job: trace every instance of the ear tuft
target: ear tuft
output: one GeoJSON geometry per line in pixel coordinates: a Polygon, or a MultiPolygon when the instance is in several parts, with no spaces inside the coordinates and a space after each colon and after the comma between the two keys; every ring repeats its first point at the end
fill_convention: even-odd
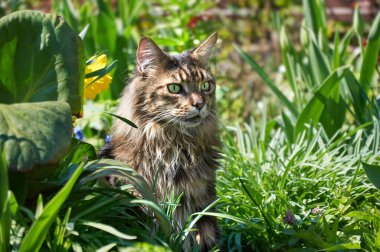
{"type": "Polygon", "coordinates": [[[165,52],[162,51],[155,43],[151,38],[147,37],[144,37],[140,40],[139,45],[137,51],[137,60],[138,70],[143,73],[150,69],[153,69],[162,64],[168,57],[165,52]]]}
{"type": "Polygon", "coordinates": [[[204,65],[207,65],[212,53],[212,51],[217,41],[218,37],[218,33],[216,32],[212,34],[205,40],[201,44],[191,51],[191,56],[195,59],[199,61],[204,65]]]}

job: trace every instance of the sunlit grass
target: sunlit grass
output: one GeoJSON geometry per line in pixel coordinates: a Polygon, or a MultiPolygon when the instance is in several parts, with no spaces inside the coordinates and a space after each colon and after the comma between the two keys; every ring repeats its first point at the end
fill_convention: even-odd
{"type": "Polygon", "coordinates": [[[270,125],[255,126],[253,122],[245,125],[245,129],[233,127],[226,133],[224,150],[225,156],[224,166],[218,173],[219,210],[244,219],[244,224],[226,220],[221,220],[224,232],[224,244],[228,250],[255,250],[259,251],[295,248],[329,249],[333,250],[361,248],[370,251],[376,248],[375,242],[380,231],[378,210],[380,193],[369,181],[363,169],[361,162],[377,163],[380,159],[378,127],[370,131],[365,128],[342,132],[331,139],[327,136],[322,127],[311,128],[298,137],[295,143],[289,143],[285,133],[281,128],[269,130],[269,134],[265,133],[270,125]]]}

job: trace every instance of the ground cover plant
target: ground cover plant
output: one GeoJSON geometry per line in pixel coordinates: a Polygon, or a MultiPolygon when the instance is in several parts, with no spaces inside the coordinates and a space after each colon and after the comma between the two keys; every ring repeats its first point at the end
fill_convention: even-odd
{"type": "MultiPolygon", "coordinates": [[[[181,196],[168,193],[166,201],[158,203],[149,185],[131,169],[113,160],[97,159],[96,151],[107,139],[107,130],[113,117],[113,110],[123,83],[122,75],[133,66],[139,23],[143,14],[149,19],[158,15],[157,6],[163,6],[164,13],[170,13],[152,33],[167,36],[155,38],[158,42],[176,51],[192,47],[192,39],[202,39],[219,24],[208,25],[192,18],[213,5],[196,1],[191,12],[187,3],[175,1],[149,3],[119,0],[116,12],[111,2],[93,1],[76,8],[71,1],[53,1],[52,7],[60,16],[31,11],[16,12],[0,19],[0,251],[180,251],[184,241],[202,215],[217,215],[222,233],[220,249],[230,251],[378,251],[380,246],[380,169],[379,80],[380,14],[370,23],[364,22],[357,7],[351,25],[346,32],[329,34],[324,1],[303,1],[304,22],[299,31],[300,43],[292,40],[283,16],[273,15],[273,26],[280,39],[281,62],[285,70],[274,79],[256,58],[237,44],[234,49],[261,78],[273,95],[260,101],[261,110],[253,113],[249,120],[223,120],[221,127],[223,145],[221,166],[217,174],[218,200],[203,212],[194,214],[182,230],[174,232],[176,224],[172,217],[181,196]],[[103,178],[111,174],[129,177],[131,184],[111,189],[103,178]],[[197,31],[189,29],[173,30],[173,26],[195,25],[198,21],[202,23],[197,31]],[[98,7],[97,19],[91,11],[94,6],[98,7]]],[[[218,100],[222,115],[231,113],[226,104],[234,103],[221,86],[218,100]]],[[[119,118],[130,124],[127,118],[119,118]]]]}

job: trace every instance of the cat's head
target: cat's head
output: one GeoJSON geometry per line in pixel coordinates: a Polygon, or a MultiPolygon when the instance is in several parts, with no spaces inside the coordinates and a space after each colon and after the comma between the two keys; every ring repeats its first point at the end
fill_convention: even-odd
{"type": "Polygon", "coordinates": [[[137,52],[137,63],[135,80],[137,80],[135,87],[135,115],[142,123],[150,121],[156,122],[162,125],[170,125],[177,124],[188,129],[199,125],[203,122],[212,121],[215,119],[215,79],[210,70],[208,63],[214,47],[218,37],[217,33],[214,33],[194,49],[175,55],[170,55],[164,52],[154,43],[152,39],[145,37],[140,40],[139,46],[137,52]]]}

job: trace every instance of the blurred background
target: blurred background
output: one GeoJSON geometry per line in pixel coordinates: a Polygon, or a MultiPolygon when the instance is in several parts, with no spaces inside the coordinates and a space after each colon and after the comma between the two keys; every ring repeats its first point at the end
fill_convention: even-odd
{"type": "MultiPolygon", "coordinates": [[[[228,125],[248,121],[251,116],[260,116],[263,102],[270,118],[279,114],[280,104],[263,83],[261,79],[240,56],[233,45],[237,45],[259,63],[281,91],[292,99],[292,93],[285,80],[285,68],[281,63],[281,56],[279,36],[280,25],[286,27],[287,37],[297,51],[301,44],[299,31],[303,23],[304,14],[301,0],[249,0],[191,1],[169,0],[140,1],[134,0],[44,0],[39,1],[23,0],[2,0],[0,6],[0,17],[20,9],[34,9],[49,13],[55,13],[63,17],[78,34],[89,24],[88,31],[84,39],[85,49],[87,59],[96,54],[106,53],[109,63],[117,59],[118,63],[111,73],[113,80],[108,89],[100,94],[93,100],[85,102],[84,117],[79,123],[89,141],[96,146],[100,146],[109,129],[111,119],[100,112],[112,110],[123,88],[135,65],[135,53],[139,39],[143,36],[151,36],[165,51],[174,53],[192,48],[214,31],[218,31],[220,37],[213,62],[213,67],[219,86],[217,95],[221,117],[228,125]]],[[[325,0],[327,19],[327,36],[331,41],[335,32],[344,35],[351,26],[354,9],[358,5],[366,26],[364,30],[368,33],[370,23],[379,11],[380,0],[325,0]]],[[[352,43],[350,51],[355,51],[355,42],[352,43]]]]}

